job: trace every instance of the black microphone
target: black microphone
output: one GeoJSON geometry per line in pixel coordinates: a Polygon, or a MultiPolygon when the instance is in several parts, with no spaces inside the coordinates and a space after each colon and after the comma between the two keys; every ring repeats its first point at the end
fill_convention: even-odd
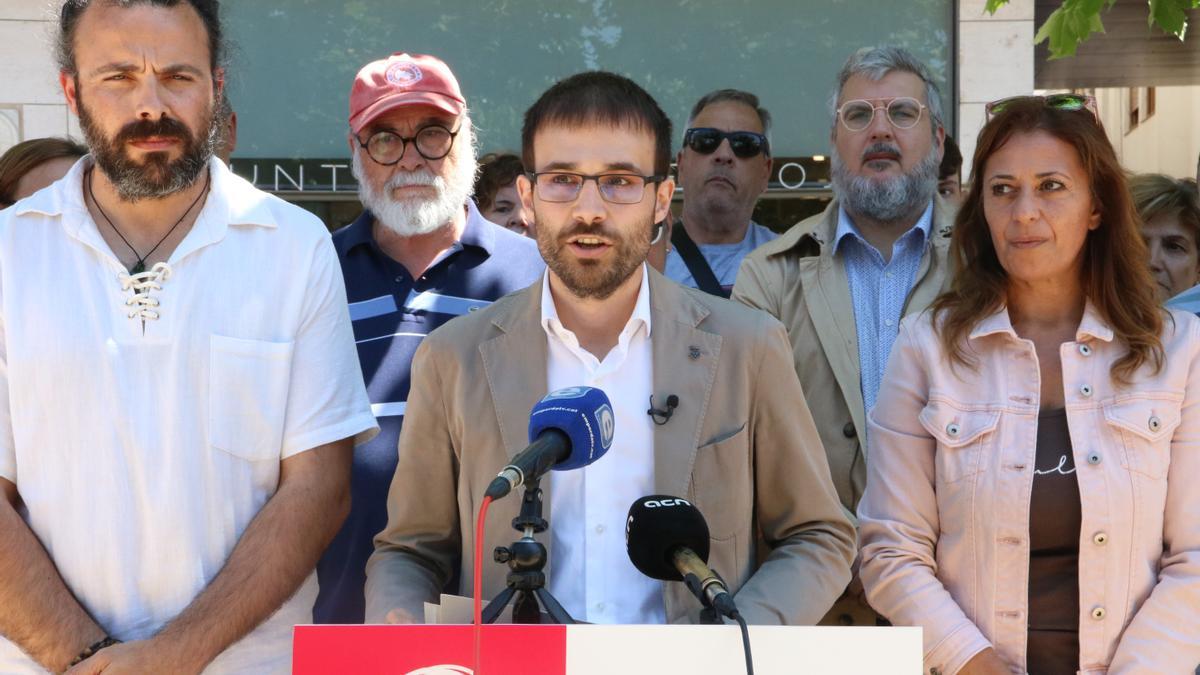
{"type": "Polygon", "coordinates": [[[528,433],[530,444],[513,458],[499,473],[486,490],[485,495],[496,501],[524,483],[539,479],[549,470],[570,470],[588,465],[603,456],[612,444],[614,433],[614,415],[608,398],[602,390],[589,387],[570,387],[551,392],[536,404],[531,412],[528,433]]]}
{"type": "Polygon", "coordinates": [[[679,399],[677,395],[672,394],[667,396],[665,409],[659,409],[654,406],[653,400],[653,396],[650,397],[650,407],[646,412],[651,417],[655,424],[660,426],[666,424],[672,416],[675,408],[678,407],[679,399]]]}
{"type": "Polygon", "coordinates": [[[633,565],[646,576],[665,581],[683,581],[705,606],[715,609],[720,614],[736,620],[739,615],[732,597],[724,583],[707,565],[710,541],[708,527],[701,513],[690,503],[684,499],[663,495],[653,495],[638,499],[631,506],[627,518],[626,537],[628,554],[633,565]]]}

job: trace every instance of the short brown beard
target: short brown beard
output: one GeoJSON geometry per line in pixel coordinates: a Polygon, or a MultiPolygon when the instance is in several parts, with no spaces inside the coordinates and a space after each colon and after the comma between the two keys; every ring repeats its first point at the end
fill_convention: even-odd
{"type": "MultiPolygon", "coordinates": [[[[550,228],[539,227],[536,231],[538,248],[549,269],[554,272],[572,294],[581,299],[591,298],[601,300],[607,299],[644,263],[650,248],[650,235],[654,224],[651,216],[634,230],[634,235],[627,237],[622,236],[612,228],[574,224],[556,237],[550,232],[550,228]],[[599,236],[612,241],[617,253],[616,258],[608,268],[602,268],[600,262],[589,260],[571,262],[564,250],[570,238],[589,234],[599,236]]],[[[535,208],[535,223],[547,222],[544,215],[535,208]]]]}

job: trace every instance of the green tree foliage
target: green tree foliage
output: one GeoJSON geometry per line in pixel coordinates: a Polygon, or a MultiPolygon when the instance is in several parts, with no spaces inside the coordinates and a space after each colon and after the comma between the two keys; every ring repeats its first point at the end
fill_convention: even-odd
{"type": "MultiPolygon", "coordinates": [[[[1050,43],[1051,59],[1074,56],[1079,45],[1096,32],[1105,32],[1100,13],[1110,8],[1117,0],[1063,0],[1061,6],[1055,9],[1039,29],[1035,37],[1035,43],[1040,43],[1048,39],[1050,43]]],[[[1165,32],[1174,35],[1182,41],[1185,36],[1188,24],[1187,10],[1200,8],[1200,0],[1148,0],[1148,26],[1157,26],[1165,32]]],[[[1010,1],[1008,0],[988,0],[986,10],[992,14],[1010,1]]]]}

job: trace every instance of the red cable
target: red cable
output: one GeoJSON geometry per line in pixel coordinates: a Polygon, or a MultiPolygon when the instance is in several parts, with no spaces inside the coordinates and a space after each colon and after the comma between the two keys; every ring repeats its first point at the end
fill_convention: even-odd
{"type": "Polygon", "coordinates": [[[480,506],[475,533],[475,541],[473,577],[473,621],[474,663],[473,672],[477,675],[481,675],[482,595],[482,572],[486,517],[488,509],[493,500],[491,496],[485,496],[480,506]]]}

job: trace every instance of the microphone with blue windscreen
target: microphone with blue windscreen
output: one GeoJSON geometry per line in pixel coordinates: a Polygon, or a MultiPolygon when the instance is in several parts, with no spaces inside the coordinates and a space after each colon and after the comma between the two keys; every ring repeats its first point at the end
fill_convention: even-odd
{"type": "Polygon", "coordinates": [[[540,478],[550,469],[567,470],[584,467],[599,459],[611,446],[614,433],[614,415],[609,399],[602,390],[590,387],[569,387],[552,392],[539,401],[531,411],[528,434],[530,445],[515,456],[490,484],[485,494],[494,500],[502,498],[517,487],[540,478]]]}

